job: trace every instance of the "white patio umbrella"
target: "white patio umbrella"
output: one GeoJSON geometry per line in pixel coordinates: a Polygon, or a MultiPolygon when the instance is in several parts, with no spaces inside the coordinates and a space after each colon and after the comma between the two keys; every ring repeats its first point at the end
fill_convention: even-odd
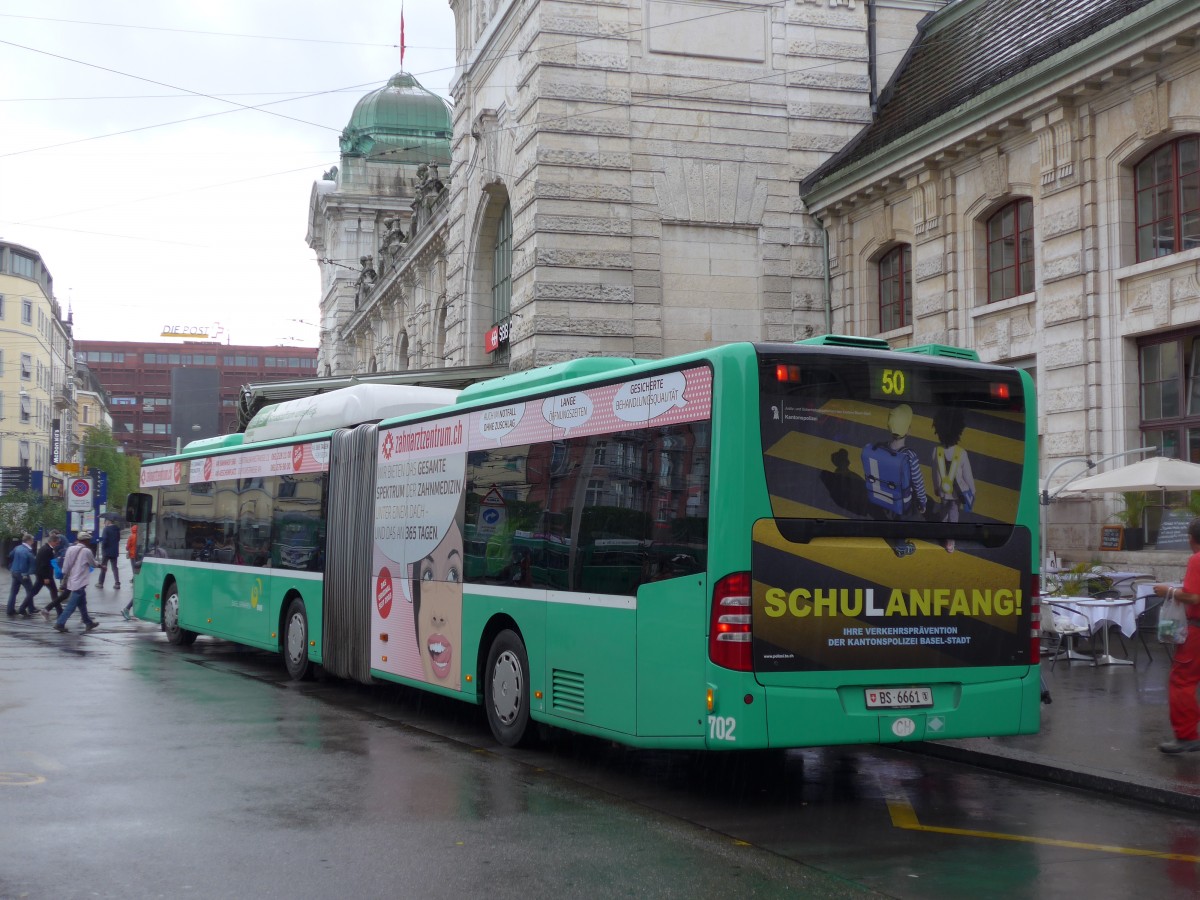
{"type": "Polygon", "coordinates": [[[1107,492],[1170,491],[1200,491],[1200,465],[1177,459],[1158,456],[1120,467],[1107,472],[1071,481],[1065,486],[1065,490],[1100,493],[1107,492]]]}

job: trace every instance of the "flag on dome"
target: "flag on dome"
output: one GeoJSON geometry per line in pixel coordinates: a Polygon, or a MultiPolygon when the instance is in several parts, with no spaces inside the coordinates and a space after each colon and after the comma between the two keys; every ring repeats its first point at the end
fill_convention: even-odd
{"type": "Polygon", "coordinates": [[[403,2],[401,6],[400,29],[400,58],[401,68],[403,70],[405,50],[405,30],[404,11],[403,2]]]}

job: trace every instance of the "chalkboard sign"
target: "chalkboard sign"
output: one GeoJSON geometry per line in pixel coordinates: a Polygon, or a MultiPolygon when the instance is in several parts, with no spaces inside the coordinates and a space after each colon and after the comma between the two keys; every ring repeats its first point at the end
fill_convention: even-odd
{"type": "Polygon", "coordinates": [[[1116,525],[1107,525],[1102,527],[1100,546],[1100,550],[1119,550],[1123,549],[1123,542],[1124,530],[1122,526],[1116,525]]]}
{"type": "Polygon", "coordinates": [[[1194,515],[1188,510],[1174,509],[1165,513],[1159,530],[1155,547],[1156,550],[1190,550],[1187,531],[1188,526],[1194,515]]]}

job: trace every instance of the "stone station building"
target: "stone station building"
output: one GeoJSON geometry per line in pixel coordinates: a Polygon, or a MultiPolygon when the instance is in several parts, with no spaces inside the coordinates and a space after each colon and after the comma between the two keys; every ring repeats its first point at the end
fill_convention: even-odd
{"type": "MultiPolygon", "coordinates": [[[[323,260],[321,373],[495,365],[507,372],[585,355],[663,356],[733,340],[794,340],[830,331],[882,337],[897,345],[938,342],[974,347],[984,359],[1026,367],[1039,385],[1042,472],[1075,473],[1070,465],[1145,445],[1200,462],[1200,216],[1195,158],[1200,106],[1199,4],[1186,0],[787,0],[777,3],[659,0],[450,0],[457,24],[457,72],[438,142],[413,150],[412,132],[433,113],[422,88],[404,72],[359,104],[343,139],[343,166],[313,188],[309,241],[323,260]]],[[[1047,510],[1051,546],[1069,558],[1097,554],[1099,526],[1120,506],[1112,497],[1090,502],[1067,493],[1047,510]]]]}

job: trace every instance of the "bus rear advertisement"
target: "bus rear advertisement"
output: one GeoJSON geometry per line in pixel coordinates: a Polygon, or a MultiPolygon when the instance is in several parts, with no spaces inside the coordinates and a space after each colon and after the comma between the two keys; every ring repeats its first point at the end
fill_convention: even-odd
{"type": "Polygon", "coordinates": [[[187,644],[200,633],[280,652],[292,677],[307,678],[317,664],[340,677],[394,681],[482,705],[496,740],[514,746],[534,738],[540,723],[642,746],[729,750],[1022,733],[1038,727],[1035,444],[1032,386],[1023,372],[950,355],[893,351],[878,343],[839,339],[817,344],[733,344],[669,360],[584,359],[477,383],[453,397],[404,386],[386,398],[391,417],[371,415],[382,393],[350,397],[353,387],[270,408],[242,435],[195,443],[178,456],[146,464],[127,515],[142,528],[144,564],[135,588],[135,615],[161,623],[171,643],[187,644]],[[354,411],[333,430],[298,434],[304,421],[336,422],[338,408],[354,411]]]}

